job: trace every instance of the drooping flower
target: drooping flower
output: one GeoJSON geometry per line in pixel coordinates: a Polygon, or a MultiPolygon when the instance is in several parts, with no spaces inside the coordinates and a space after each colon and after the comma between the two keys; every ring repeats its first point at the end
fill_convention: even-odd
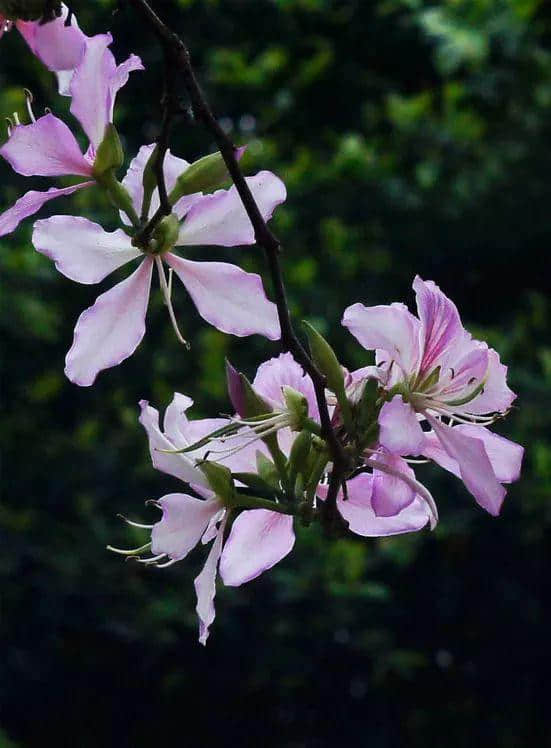
{"type": "MultiPolygon", "coordinates": [[[[280,338],[280,331],[276,306],[266,298],[260,276],[243,271],[235,265],[223,262],[187,260],[171,251],[172,246],[145,252],[132,245],[130,237],[122,230],[106,232],[97,224],[83,218],[66,216],[55,216],[36,222],[33,237],[34,248],[54,260],[58,270],[68,278],[84,284],[98,283],[110,273],[131,260],[143,258],[138,267],[129,277],[98,297],[94,305],[84,311],[77,322],[73,344],[67,355],[65,373],[72,382],[82,386],[90,386],[100,371],[119,364],[133,353],[145,333],[145,318],[148,304],[153,266],[156,265],[164,297],[174,326],[180,338],[171,303],[170,284],[165,275],[164,264],[180,278],[203,319],[224,332],[238,336],[259,333],[273,340],[280,338]]],[[[198,193],[180,198],[174,207],[174,214],[182,220],[174,246],[213,245],[232,246],[255,243],[254,232],[234,186],[211,194],[198,193]]],[[[278,204],[284,201],[286,194],[284,183],[272,173],[265,171],[246,179],[264,218],[269,219],[278,204]]],[[[123,183],[132,197],[137,214],[141,213],[143,194],[142,175],[154,146],[143,146],[131,164],[123,183]]],[[[177,179],[189,166],[187,162],[168,153],[164,161],[167,190],[171,190],[177,179]]],[[[148,212],[151,216],[159,204],[156,189],[148,212]]]]}
{"type": "Polygon", "coordinates": [[[24,176],[40,176],[49,177],[72,176],[85,177],[86,181],[66,188],[51,188],[44,192],[34,190],[26,193],[10,208],[0,215],[0,236],[13,232],[23,219],[35,213],[47,202],[95,184],[94,167],[97,149],[102,141],[108,124],[113,121],[113,111],[117,93],[127,83],[130,71],[144,69],[140,59],[133,54],[119,66],[108,48],[112,41],[110,33],[87,39],[80,63],[72,75],[69,86],[72,99],[70,110],[80,123],[89,140],[88,150],[83,154],[75,137],[67,125],[50,112],[36,119],[32,109],[32,97],[27,95],[28,108],[31,124],[21,125],[16,114],[8,141],[0,148],[0,155],[7,160],[15,171],[24,176]]]}
{"type": "Polygon", "coordinates": [[[516,396],[506,384],[506,368],[495,351],[482,342],[475,340],[463,327],[456,307],[433,282],[416,277],[413,284],[417,299],[418,317],[413,316],[403,304],[368,307],[358,303],[346,309],[342,322],[366,349],[375,350],[380,380],[385,389],[386,401],[379,412],[379,445],[391,454],[427,457],[459,476],[480,505],[493,515],[499,513],[506,491],[502,484],[518,480],[523,453],[523,447],[491,433],[486,427],[507,412],[516,396]],[[423,431],[423,423],[428,424],[433,430],[423,431]]]}

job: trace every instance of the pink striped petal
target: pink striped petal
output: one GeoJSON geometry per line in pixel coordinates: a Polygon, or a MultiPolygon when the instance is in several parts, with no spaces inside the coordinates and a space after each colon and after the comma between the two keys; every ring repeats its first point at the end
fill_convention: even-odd
{"type": "Polygon", "coordinates": [[[416,416],[415,412],[409,403],[405,403],[400,395],[395,395],[391,401],[384,403],[381,409],[378,420],[380,429],[378,442],[386,449],[393,454],[404,455],[417,455],[421,453],[424,443],[424,435],[416,416]]]}
{"type": "Polygon", "coordinates": [[[211,520],[220,511],[221,507],[219,500],[213,498],[204,500],[193,498],[185,494],[175,493],[164,496],[158,501],[163,512],[162,519],[154,525],[151,536],[152,542],[151,548],[153,555],[166,554],[171,560],[182,560],[199,543],[211,520]]]}
{"type": "MultiPolygon", "coordinates": [[[[486,428],[474,425],[461,424],[453,427],[453,431],[480,440],[483,445],[497,480],[502,483],[510,483],[519,479],[524,451],[522,446],[490,431],[486,428]]],[[[461,479],[461,473],[458,461],[451,456],[445,449],[435,432],[426,433],[425,446],[423,450],[424,455],[461,479]]]]}
{"type": "Polygon", "coordinates": [[[117,67],[114,57],[108,48],[112,41],[111,34],[100,34],[88,39],[83,57],[71,80],[70,89],[72,97],[71,112],[80,122],[94,149],[97,149],[103,138],[106,125],[112,121],[114,104],[117,92],[127,82],[130,71],[143,69],[141,61],[133,55],[117,67]]]}
{"type": "MultiPolygon", "coordinates": [[[[203,196],[195,202],[187,214],[180,231],[178,245],[209,245],[230,246],[255,244],[254,231],[235,186],[227,190],[220,190],[212,194],[203,196]]],[[[286,188],[282,181],[271,172],[263,171],[254,176],[246,178],[248,184],[264,219],[268,220],[272,215],[276,207],[286,200],[286,188]]]]}
{"type": "Polygon", "coordinates": [[[308,413],[310,417],[319,422],[319,413],[312,380],[295,360],[291,354],[286,352],[259,365],[253,384],[254,389],[273,406],[277,408],[284,406],[282,387],[286,384],[304,395],[308,403],[308,413]]]}
{"type": "Polygon", "coordinates": [[[384,352],[387,364],[391,361],[395,361],[402,370],[406,377],[416,370],[421,358],[420,339],[420,321],[410,313],[406,306],[400,303],[367,307],[360,303],[356,303],[345,310],[342,323],[353,334],[363,347],[369,350],[379,350],[384,352]]]}
{"type": "Polygon", "coordinates": [[[376,515],[380,517],[394,517],[414,501],[416,494],[411,485],[400,478],[400,474],[415,479],[414,472],[402,458],[396,455],[378,453],[375,457],[376,461],[385,465],[392,469],[398,475],[393,475],[374,468],[373,473],[372,500],[371,498],[372,507],[376,515]]]}
{"type": "Polygon", "coordinates": [[[433,281],[424,281],[417,275],[413,283],[413,287],[416,293],[418,314],[421,321],[424,347],[421,368],[422,373],[429,373],[438,363],[441,357],[464,331],[456,306],[439,288],[433,281]]]}
{"type": "Polygon", "coordinates": [[[133,353],[141,341],[145,332],[145,317],[148,303],[153,263],[152,258],[146,258],[131,276],[97,298],[95,303],[81,314],[75,328],[73,344],[66,357],[65,373],[72,382],[81,386],[91,386],[100,371],[118,365],[133,353]]]}
{"type": "Polygon", "coordinates": [[[238,586],[255,578],[278,563],[292,550],[295,540],[293,528],[293,517],[264,509],[244,510],[233,523],[230,535],[225,544],[220,563],[220,574],[226,586],[238,586]]]}
{"type": "Polygon", "coordinates": [[[223,520],[212,546],[204,566],[201,572],[194,582],[197,598],[197,603],[196,610],[199,620],[199,640],[201,644],[205,645],[209,634],[209,629],[215,618],[215,613],[214,600],[216,592],[216,579],[218,564],[222,550],[223,538],[226,520],[223,520]]]}
{"type": "Polygon", "coordinates": [[[53,260],[59,272],[72,280],[85,284],[98,283],[117,268],[138,257],[142,256],[142,252],[131,245],[130,238],[120,229],[113,232],[105,232],[101,226],[84,218],[60,215],[35,222],[32,240],[36,250],[53,260]]]}
{"type": "Polygon", "coordinates": [[[70,25],[66,25],[68,10],[64,3],[62,9],[62,16],[48,23],[17,21],[17,28],[33,52],[43,63],[50,70],[57,73],[60,84],[59,93],[63,95],[69,95],[68,84],[84,53],[87,37],[80,29],[73,13],[70,25]]]}
{"type": "MultiPolygon", "coordinates": [[[[154,467],[159,470],[175,477],[196,487],[208,488],[208,482],[201,470],[196,466],[193,458],[186,454],[178,454],[171,451],[187,445],[172,440],[162,433],[159,426],[159,412],[149,404],[147,400],[143,400],[139,403],[141,411],[139,421],[145,429],[148,436],[150,453],[154,467]]],[[[208,491],[208,496],[213,492],[208,491]]]]}
{"type": "Polygon", "coordinates": [[[506,492],[496,477],[482,439],[463,433],[458,428],[445,425],[428,413],[427,418],[445,450],[458,464],[460,475],[466,487],[476,500],[479,505],[495,517],[499,514],[506,492]]]}
{"type": "Polygon", "coordinates": [[[21,221],[39,211],[43,205],[50,201],[59,197],[71,195],[78,190],[86,187],[93,186],[94,182],[88,181],[70,187],[62,188],[51,188],[45,192],[35,191],[29,191],[19,198],[13,206],[0,215],[0,236],[6,235],[14,231],[21,221]]]}
{"type": "Polygon", "coordinates": [[[63,121],[50,113],[41,117],[31,124],[14,126],[10,139],[0,148],[0,155],[7,160],[15,171],[25,176],[54,176],[73,175],[92,176],[92,166],[84,157],[76,140],[71,131],[63,121]]]}
{"type": "Polygon", "coordinates": [[[280,329],[276,306],[266,298],[260,275],[249,273],[232,264],[217,262],[199,262],[186,260],[168,252],[164,258],[180,278],[194,302],[200,315],[208,322],[223,332],[241,337],[257,333],[263,335],[272,341],[280,338],[280,329]]]}
{"type": "Polygon", "coordinates": [[[507,375],[507,367],[501,363],[499,355],[494,349],[488,349],[488,367],[483,392],[472,401],[464,406],[465,411],[472,414],[505,413],[513,403],[517,396],[507,385],[506,379],[507,375]]]}

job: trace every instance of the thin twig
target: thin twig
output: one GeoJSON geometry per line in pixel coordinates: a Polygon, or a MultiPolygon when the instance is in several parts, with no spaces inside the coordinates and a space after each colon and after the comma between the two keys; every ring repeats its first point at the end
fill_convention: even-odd
{"type": "MultiPolygon", "coordinates": [[[[182,74],[182,81],[190,99],[195,119],[201,122],[213,136],[253,227],[257,244],[264,249],[272,282],[281,330],[281,342],[285,350],[289,351],[312,379],[320,416],[322,436],[328,444],[333,465],[328,494],[322,508],[326,515],[335,516],[337,494],[348,466],[348,460],[332,426],[325,396],[326,379],[316,367],[297,337],[291,321],[279,256],[281,249],[280,242],[270,229],[262,215],[240,168],[236,155],[236,148],[215,117],[198,83],[192,65],[189,51],[183,40],[165,24],[146,0],[128,0],[145,19],[158,38],[164,50],[167,73],[172,81],[170,89],[171,95],[175,92],[172,87],[176,68],[182,74]]],[[[161,135],[166,138],[166,151],[170,129],[170,122],[175,113],[168,104],[163,110],[168,122],[163,119],[164,124],[161,135]]]]}

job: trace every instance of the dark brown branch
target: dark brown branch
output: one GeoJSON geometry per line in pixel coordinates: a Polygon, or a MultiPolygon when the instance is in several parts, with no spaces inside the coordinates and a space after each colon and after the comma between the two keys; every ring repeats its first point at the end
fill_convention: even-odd
{"type": "MultiPolygon", "coordinates": [[[[181,74],[183,84],[189,96],[195,118],[202,123],[214,138],[253,227],[257,244],[264,249],[272,282],[281,329],[281,341],[284,349],[289,351],[312,379],[320,415],[322,435],[328,444],[333,464],[332,476],[327,497],[323,507],[324,514],[335,517],[337,494],[348,466],[348,460],[331,424],[325,394],[326,380],[314,364],[297,337],[291,321],[279,257],[280,243],[263,218],[241,170],[235,152],[235,146],[218,122],[202,92],[192,67],[189,50],[179,36],[170,30],[160,18],[146,0],[128,0],[140,12],[157,36],[164,50],[166,65],[173,68],[168,74],[174,76],[177,69],[181,74]]],[[[169,125],[166,129],[168,139],[169,125]]],[[[171,117],[169,108],[166,112],[171,117]]]]}

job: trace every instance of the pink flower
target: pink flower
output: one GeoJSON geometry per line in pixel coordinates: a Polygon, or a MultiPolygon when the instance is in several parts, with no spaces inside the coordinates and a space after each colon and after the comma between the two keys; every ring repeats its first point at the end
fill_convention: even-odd
{"type": "MultiPolygon", "coordinates": [[[[17,117],[7,142],[0,149],[0,155],[7,160],[15,171],[24,176],[75,176],[84,177],[88,180],[67,188],[50,188],[47,192],[29,191],[0,216],[0,236],[11,233],[23,219],[35,213],[47,202],[58,197],[71,194],[76,191],[94,184],[94,164],[96,151],[104,136],[106,126],[112,121],[116,93],[126,84],[130,71],[143,69],[140,59],[133,55],[117,67],[114,57],[108,48],[112,41],[111,34],[94,36],[87,40],[79,64],[70,79],[71,112],[79,121],[89,140],[87,152],[83,154],[72,132],[63,121],[49,113],[35,120],[29,100],[28,108],[32,121],[30,125],[19,125],[17,117]]],[[[44,31],[36,31],[35,40],[44,31]]],[[[53,24],[46,24],[43,29],[49,28],[53,24]]]]}
{"type": "MultiPolygon", "coordinates": [[[[153,463],[160,470],[188,482],[201,499],[182,493],[169,494],[156,502],[163,513],[161,520],[152,527],[151,542],[152,558],[145,560],[163,567],[181,560],[198,544],[213,542],[202,571],[195,580],[201,643],[205,644],[215,614],[214,601],[218,569],[225,585],[238,586],[257,577],[280,561],[292,550],[295,540],[292,516],[275,511],[256,509],[242,511],[232,523],[229,535],[225,537],[230,514],[223,501],[211,491],[203,474],[194,461],[205,457],[205,452],[228,452],[225,442],[210,442],[208,446],[187,454],[161,452],[190,446],[225,423],[225,419],[205,419],[189,422],[186,412],[192,404],[191,399],[177,392],[165,414],[163,431],[159,427],[159,413],[146,402],[142,400],[140,421],[147,431],[153,463]]],[[[256,455],[258,451],[266,452],[264,445],[249,445],[247,438],[242,437],[242,448],[228,456],[222,456],[216,461],[226,465],[236,472],[247,472],[256,470],[256,455]]]]}
{"type": "Polygon", "coordinates": [[[473,339],[463,327],[456,307],[433,282],[416,277],[413,284],[417,296],[418,318],[411,314],[403,304],[367,307],[357,302],[344,312],[343,323],[367,350],[376,350],[380,381],[385,388],[387,399],[379,413],[379,443],[386,452],[397,455],[424,455],[459,476],[480,505],[493,515],[499,513],[506,492],[502,484],[518,480],[523,453],[523,447],[491,433],[486,427],[508,410],[516,395],[506,385],[506,367],[500,362],[499,355],[484,343],[473,339]],[[432,426],[432,431],[423,431],[423,421],[432,426]]]}
{"type": "MultiPolygon", "coordinates": [[[[118,552],[137,556],[148,547],[153,556],[139,561],[164,567],[182,560],[199,543],[213,542],[205,564],[195,582],[201,641],[204,645],[215,616],[214,601],[218,570],[225,586],[238,586],[255,578],[278,563],[292,550],[295,540],[292,515],[266,509],[245,509],[233,520],[234,511],[225,506],[223,499],[214,495],[196,461],[209,458],[227,466],[234,473],[256,473],[259,453],[269,459],[269,450],[252,428],[246,427],[231,436],[219,436],[220,428],[228,424],[228,419],[187,420],[187,411],[193,403],[189,397],[176,393],[165,414],[163,428],[159,428],[159,413],[142,400],[140,421],[147,431],[152,461],[156,468],[190,484],[199,499],[184,493],[168,494],[156,503],[163,513],[161,520],[151,527],[151,544],[129,551],[118,552]],[[195,450],[184,453],[174,451],[194,446],[195,450]]],[[[399,457],[378,461],[372,474],[362,474],[348,481],[348,498],[339,495],[338,508],[354,533],[374,537],[420,530],[430,520],[430,511],[424,498],[426,490],[415,481],[412,470],[399,457]],[[390,517],[377,516],[371,506],[376,493],[393,492],[401,496],[413,488],[414,495],[407,507],[390,517]]],[[[312,383],[288,352],[261,365],[252,384],[254,391],[272,408],[276,418],[286,409],[286,387],[301,394],[308,405],[308,416],[318,424],[319,418],[312,383]]],[[[286,459],[291,452],[294,437],[290,426],[283,424],[277,429],[277,445],[286,459]]],[[[235,370],[230,369],[229,376],[233,398],[237,395],[235,370]]],[[[317,488],[318,499],[325,500],[327,486],[321,483],[317,488]]]]}
{"type": "MultiPolygon", "coordinates": [[[[153,266],[156,265],[164,295],[174,325],[177,329],[164,270],[164,262],[181,279],[203,319],[226,333],[244,337],[257,332],[275,341],[280,335],[276,306],[266,298],[260,277],[229,263],[190,261],[169,251],[159,254],[145,254],[133,245],[125,231],[106,232],[97,224],[83,218],[64,216],[56,216],[35,223],[33,242],[36,249],[52,259],[61,273],[72,280],[86,284],[98,283],[114,270],[134,259],[143,259],[129,277],[98,297],[94,305],[84,311],[77,322],[73,344],[67,355],[65,373],[72,382],[82,386],[90,386],[100,371],[119,364],[133,353],[145,333],[145,318],[148,304],[153,266]]],[[[199,193],[181,198],[174,207],[175,214],[182,220],[175,246],[254,244],[254,233],[235,187],[206,195],[199,193]]],[[[246,179],[265,219],[270,218],[274,210],[286,197],[285,187],[279,178],[268,171],[246,179]]],[[[140,215],[143,196],[142,176],[144,167],[153,149],[152,145],[142,147],[130,166],[123,183],[132,197],[136,211],[140,215]]],[[[169,191],[190,164],[168,153],[165,162],[165,178],[169,191]]],[[[155,191],[150,208],[151,215],[158,207],[158,195],[155,191]]]]}

